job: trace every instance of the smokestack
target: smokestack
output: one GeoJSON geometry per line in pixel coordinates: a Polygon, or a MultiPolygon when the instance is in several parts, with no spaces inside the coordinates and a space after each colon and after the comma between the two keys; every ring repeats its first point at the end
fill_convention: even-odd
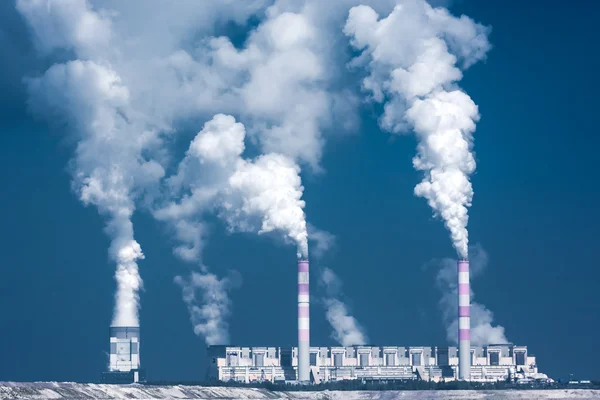
{"type": "Polygon", "coordinates": [[[470,380],[471,353],[470,350],[470,294],[469,271],[469,261],[465,259],[458,261],[458,334],[459,356],[459,369],[458,371],[460,380],[470,380]]]}
{"type": "Polygon", "coordinates": [[[114,372],[128,372],[133,370],[137,371],[140,367],[140,327],[132,327],[110,326],[110,356],[109,371],[114,372]]]}
{"type": "Polygon", "coordinates": [[[309,261],[301,258],[298,262],[298,380],[301,382],[310,382],[310,326],[309,303],[309,261]]]}

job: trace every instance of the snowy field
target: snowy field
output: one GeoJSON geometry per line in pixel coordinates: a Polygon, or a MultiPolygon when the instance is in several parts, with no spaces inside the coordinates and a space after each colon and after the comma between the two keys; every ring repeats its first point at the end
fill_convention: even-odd
{"type": "Polygon", "coordinates": [[[453,399],[457,400],[474,399],[600,399],[600,390],[569,390],[521,391],[517,390],[499,391],[353,391],[287,392],[274,392],[263,389],[188,386],[157,386],[86,384],[70,383],[42,382],[26,383],[0,382],[0,399],[146,399],[287,399],[344,400],[437,399],[453,399]]]}

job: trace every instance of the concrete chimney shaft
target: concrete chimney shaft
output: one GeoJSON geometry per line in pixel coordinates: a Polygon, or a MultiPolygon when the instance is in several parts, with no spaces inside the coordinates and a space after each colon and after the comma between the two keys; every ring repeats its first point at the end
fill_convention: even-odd
{"type": "Polygon", "coordinates": [[[458,335],[459,357],[459,365],[458,374],[460,380],[470,380],[471,353],[470,344],[470,293],[469,260],[459,260],[457,265],[458,269],[458,335]]]}
{"type": "Polygon", "coordinates": [[[310,317],[309,306],[310,302],[309,297],[309,264],[308,260],[299,260],[298,263],[298,380],[301,382],[310,382],[310,317]]]}

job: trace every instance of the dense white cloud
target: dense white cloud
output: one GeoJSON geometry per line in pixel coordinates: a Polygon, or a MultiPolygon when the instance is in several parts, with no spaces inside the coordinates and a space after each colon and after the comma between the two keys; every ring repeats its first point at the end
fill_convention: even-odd
{"type": "Polygon", "coordinates": [[[111,19],[103,13],[95,12],[87,1],[79,0],[17,0],[16,5],[18,11],[22,14],[33,29],[36,39],[36,43],[42,51],[47,53],[56,49],[66,49],[73,50],[81,57],[88,57],[108,50],[112,34],[111,19]]]}
{"type": "Polygon", "coordinates": [[[273,153],[262,155],[253,160],[243,158],[245,133],[245,127],[230,115],[218,114],[208,121],[192,141],[175,174],[168,179],[168,202],[154,212],[155,217],[168,223],[179,242],[174,252],[180,259],[201,264],[202,274],[194,273],[187,278],[178,277],[177,281],[184,291],[184,300],[188,306],[196,333],[204,335],[209,344],[215,341],[211,337],[225,337],[222,331],[215,328],[226,326],[226,322],[221,320],[229,315],[229,304],[226,289],[214,275],[209,273],[203,264],[201,252],[206,231],[202,221],[207,214],[216,213],[225,221],[231,230],[238,231],[262,233],[278,231],[297,245],[299,255],[306,256],[308,251],[306,223],[303,209],[304,203],[301,199],[303,190],[298,167],[289,157],[273,153]],[[205,291],[204,295],[196,297],[196,289],[205,291]]]}
{"type": "MultiPolygon", "coordinates": [[[[110,253],[117,264],[118,293],[115,320],[137,323],[138,291],[142,285],[135,262],[144,256],[133,234],[131,216],[140,203],[152,210],[154,217],[167,223],[178,243],[173,251],[179,258],[200,266],[200,272],[179,280],[197,332],[213,343],[226,337],[226,318],[230,311],[226,286],[202,264],[202,250],[208,231],[203,221],[208,213],[217,213],[232,230],[261,233],[275,231],[296,244],[300,256],[308,256],[307,228],[302,197],[301,166],[319,173],[327,136],[357,128],[358,97],[349,86],[347,34],[355,46],[365,52],[352,63],[369,67],[369,76],[362,82],[376,101],[386,101],[381,127],[398,133],[411,125],[422,140],[415,166],[426,171],[426,178],[416,189],[446,221],[460,250],[466,243],[466,210],[472,195],[467,177],[475,167],[470,150],[477,108],[465,94],[450,86],[462,76],[460,71],[483,57],[489,47],[486,30],[466,17],[455,18],[442,9],[432,9],[419,0],[403,1],[395,8],[396,0],[364,0],[365,5],[355,8],[361,1],[275,0],[181,2],[100,0],[17,0],[17,7],[31,28],[39,49],[47,56],[60,49],[60,57],[74,60],[54,65],[40,77],[28,80],[32,109],[65,123],[79,138],[73,162],[73,186],[85,204],[94,204],[107,218],[112,243],[110,253]],[[168,147],[179,126],[195,124],[208,120],[191,144],[182,162],[173,160],[168,147]],[[254,14],[261,20],[241,44],[221,35],[228,20],[243,25],[254,14]],[[261,154],[255,158],[243,157],[247,145],[261,154]],[[165,179],[165,171],[175,164],[175,173],[165,179]],[[447,145],[455,146],[458,151],[446,152],[447,145]],[[391,14],[380,21],[378,14],[391,14]]],[[[336,321],[348,313],[344,305],[332,300],[331,309],[336,321]]],[[[317,256],[327,245],[327,238],[315,232],[317,256]]]]}
{"type": "MultiPolygon", "coordinates": [[[[262,155],[253,160],[243,158],[245,127],[231,116],[219,114],[214,116],[195,137],[179,167],[177,174],[170,178],[170,190],[183,193],[182,198],[173,200],[154,213],[157,218],[179,224],[184,220],[201,218],[208,213],[217,212],[232,230],[262,233],[277,231],[282,233],[296,244],[300,255],[308,256],[307,231],[302,197],[303,189],[299,175],[300,169],[291,159],[280,154],[271,153],[262,155]]],[[[189,233],[189,222],[180,226],[186,233],[177,234],[196,249],[200,240],[200,230],[192,241],[189,233]]]]}
{"type": "Polygon", "coordinates": [[[73,188],[85,204],[93,204],[108,219],[106,231],[111,238],[110,256],[117,264],[116,276],[117,286],[115,312],[112,325],[138,325],[138,292],[142,285],[136,260],[144,258],[140,246],[134,239],[131,217],[135,209],[135,201],[143,192],[145,188],[155,186],[164,175],[164,170],[156,161],[145,157],[145,153],[160,145],[160,141],[155,131],[141,119],[131,119],[130,95],[128,88],[123,85],[117,73],[109,67],[90,61],[76,61],[53,65],[43,76],[27,80],[31,106],[34,111],[53,119],[61,120],[65,126],[72,128],[79,138],[73,161],[73,188]]]}
{"type": "Polygon", "coordinates": [[[303,209],[306,203],[301,199],[303,191],[299,174],[300,168],[288,158],[279,154],[265,154],[252,161],[245,161],[239,164],[238,168],[228,181],[229,188],[227,194],[232,199],[227,201],[227,206],[221,213],[226,219],[230,227],[241,230],[248,230],[250,219],[255,216],[261,219],[259,233],[265,233],[275,231],[282,232],[298,246],[298,257],[308,257],[307,228],[303,209]]]}
{"type": "Polygon", "coordinates": [[[415,168],[424,171],[423,181],[415,187],[415,195],[426,198],[435,215],[441,216],[451,234],[453,244],[460,257],[468,257],[468,209],[474,193],[468,176],[475,171],[475,160],[472,152],[475,123],[479,118],[478,108],[468,95],[454,87],[454,83],[462,78],[460,67],[466,68],[484,57],[490,48],[487,36],[489,29],[464,16],[456,18],[443,8],[433,8],[423,0],[401,0],[387,17],[380,18],[378,13],[369,6],[359,6],[351,8],[344,30],[354,47],[362,52],[351,65],[367,67],[368,73],[363,82],[363,89],[369,93],[372,100],[385,103],[380,122],[382,128],[394,133],[406,132],[412,126],[418,139],[418,154],[413,161],[415,168]]]}

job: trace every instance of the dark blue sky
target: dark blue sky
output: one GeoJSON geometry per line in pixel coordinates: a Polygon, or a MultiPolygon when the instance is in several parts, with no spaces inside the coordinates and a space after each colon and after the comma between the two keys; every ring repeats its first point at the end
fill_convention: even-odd
{"type": "MultiPolygon", "coordinates": [[[[596,298],[600,276],[597,246],[600,236],[597,118],[600,60],[597,50],[600,3],[589,1],[487,1],[463,0],[451,8],[493,28],[490,38],[493,48],[486,61],[469,69],[460,84],[481,108],[475,143],[478,168],[472,179],[475,192],[469,225],[471,242],[483,245],[491,260],[485,273],[472,282],[477,299],[491,309],[511,341],[529,346],[543,372],[558,378],[574,373],[582,378],[600,378],[600,367],[591,351],[600,331],[600,303],[596,298]]],[[[27,30],[10,1],[0,2],[0,167],[2,228],[0,232],[0,338],[0,380],[96,380],[107,365],[108,333],[113,307],[114,269],[107,255],[109,240],[103,232],[104,222],[94,207],[84,207],[70,189],[70,177],[66,169],[73,145],[28,114],[21,77],[46,68],[32,49],[27,30]]],[[[374,344],[421,345],[445,345],[445,328],[440,317],[434,271],[421,268],[431,259],[455,255],[442,222],[433,218],[425,201],[411,194],[420,177],[411,167],[416,145],[410,135],[391,140],[389,135],[380,131],[372,114],[364,111],[359,135],[330,140],[323,159],[326,175],[304,176],[306,211],[310,222],[337,235],[337,246],[326,262],[342,279],[347,300],[374,344]]],[[[228,269],[239,270],[244,284],[232,293],[233,315],[230,319],[232,342],[244,345],[294,345],[296,338],[295,251],[262,237],[238,234],[229,235],[215,222],[204,261],[222,275],[228,269]]],[[[198,379],[203,371],[204,341],[194,335],[174,276],[187,270],[172,254],[172,243],[164,227],[142,212],[133,217],[137,237],[147,258],[139,263],[145,288],[141,295],[142,363],[152,379],[198,379]]],[[[312,344],[334,345],[320,305],[312,301],[312,344]]]]}

